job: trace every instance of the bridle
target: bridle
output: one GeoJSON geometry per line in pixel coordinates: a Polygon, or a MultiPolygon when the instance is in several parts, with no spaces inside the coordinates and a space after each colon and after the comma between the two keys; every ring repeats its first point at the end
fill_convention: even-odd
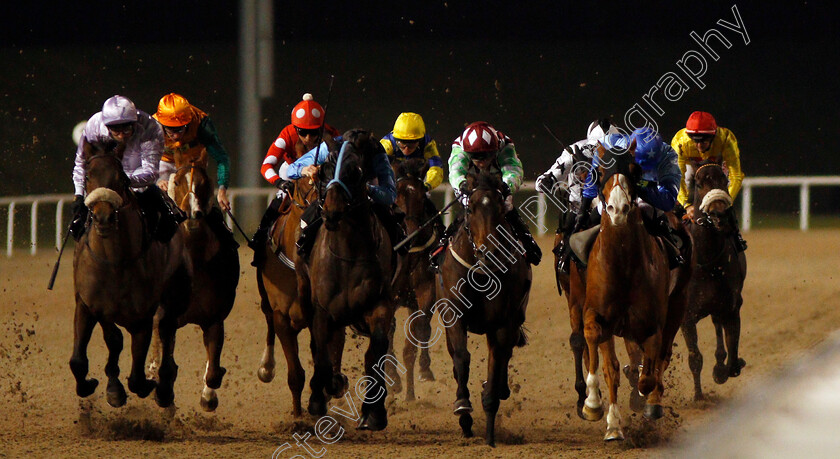
{"type": "MultiPolygon", "coordinates": [[[[424,251],[433,245],[436,239],[436,232],[433,226],[431,229],[431,233],[429,238],[425,242],[420,245],[411,245],[409,249],[409,253],[416,253],[424,251]]],[[[426,215],[425,205],[421,214],[419,215],[410,215],[406,214],[404,217],[404,221],[411,221],[416,223],[418,227],[424,224],[430,216],[426,215]]],[[[418,185],[422,188],[422,180],[412,175],[405,175],[396,179],[397,189],[399,194],[399,185],[401,182],[410,181],[414,182],[416,189],[418,185]]],[[[422,200],[428,199],[423,192],[422,200]]],[[[423,241],[423,239],[417,238],[415,240],[423,241]]]]}

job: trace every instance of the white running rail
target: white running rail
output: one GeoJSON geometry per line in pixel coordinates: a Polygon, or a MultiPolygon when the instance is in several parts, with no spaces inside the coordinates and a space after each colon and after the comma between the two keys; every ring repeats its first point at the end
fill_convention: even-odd
{"type": "MultiPolygon", "coordinates": [[[[0,207],[7,207],[6,236],[6,254],[9,258],[13,255],[15,213],[20,206],[30,205],[30,254],[36,254],[38,241],[38,205],[56,204],[54,219],[56,249],[60,248],[63,235],[63,212],[65,205],[71,203],[74,198],[72,194],[48,194],[5,197],[0,197],[0,207]]],[[[814,186],[840,186],[840,176],[788,176],[784,177],[755,177],[745,178],[742,184],[742,209],[741,224],[743,232],[751,229],[752,200],[753,188],[764,187],[799,187],[800,199],[800,229],[806,232],[809,228],[810,188],[814,186]]],[[[544,234],[553,229],[546,226],[546,211],[550,202],[543,193],[539,193],[520,202],[520,208],[527,207],[523,212],[525,217],[534,223],[538,234],[544,234]],[[537,203],[537,208],[530,212],[530,204],[537,203]]],[[[234,215],[236,198],[248,196],[264,196],[268,204],[277,190],[266,188],[232,188],[227,191],[234,215]]],[[[445,202],[450,202],[454,197],[453,189],[445,182],[433,192],[445,194],[445,202]]],[[[533,181],[524,183],[523,192],[533,194],[535,185],[533,181]]],[[[451,222],[452,214],[446,213],[444,220],[447,225],[451,222]]],[[[228,216],[229,227],[233,223],[228,216]]]]}

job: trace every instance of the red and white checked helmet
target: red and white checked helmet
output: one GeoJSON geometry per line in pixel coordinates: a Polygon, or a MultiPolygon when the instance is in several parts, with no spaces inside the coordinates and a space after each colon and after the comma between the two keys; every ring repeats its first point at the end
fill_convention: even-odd
{"type": "MultiPolygon", "coordinates": [[[[496,153],[499,149],[499,136],[496,130],[486,122],[482,121],[478,121],[467,126],[461,137],[461,145],[463,150],[471,156],[477,153],[496,153]]],[[[479,156],[487,156],[485,155],[476,155],[479,156]]]]}

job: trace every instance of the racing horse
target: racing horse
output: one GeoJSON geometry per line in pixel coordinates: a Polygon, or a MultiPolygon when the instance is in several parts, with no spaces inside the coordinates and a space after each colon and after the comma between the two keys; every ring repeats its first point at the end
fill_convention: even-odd
{"type": "MultiPolygon", "coordinates": [[[[434,375],[430,368],[429,341],[431,333],[431,309],[435,299],[434,273],[429,266],[429,254],[442,234],[442,221],[428,226],[417,235],[400,270],[394,283],[395,302],[408,308],[410,312],[405,328],[406,339],[403,348],[403,362],[406,366],[406,401],[415,401],[414,380],[414,369],[418,346],[420,350],[420,381],[434,381],[434,375]]],[[[428,167],[427,161],[422,158],[412,158],[395,164],[396,188],[397,195],[396,204],[405,216],[404,223],[406,234],[412,233],[438,213],[434,205],[426,195],[426,189],[423,181],[428,167]]],[[[397,372],[392,372],[391,377],[398,381],[399,376],[397,372]]],[[[389,353],[394,355],[392,338],[389,353]]],[[[395,392],[399,391],[396,385],[395,392]]]]}
{"type": "MultiPolygon", "coordinates": [[[[685,314],[685,291],[690,275],[690,266],[683,266],[670,270],[666,252],[662,241],[650,235],[643,222],[642,210],[637,201],[637,184],[641,176],[641,170],[634,160],[635,140],[625,152],[610,151],[598,145],[598,177],[601,198],[606,214],[601,220],[599,232],[588,258],[583,313],[584,334],[588,355],[587,396],[582,411],[587,420],[598,421],[604,414],[597,375],[600,349],[604,359],[604,375],[609,394],[606,441],[624,439],[617,399],[619,381],[619,363],[615,353],[614,335],[623,337],[631,360],[628,377],[641,394],[647,397],[644,414],[648,419],[656,419],[662,416],[661,398],[664,391],[662,379],[671,357],[673,340],[685,314]]],[[[572,282],[580,284],[580,277],[572,275],[572,282]]],[[[672,214],[669,219],[671,225],[678,225],[672,214]]]]}
{"type": "Polygon", "coordinates": [[[701,216],[688,224],[695,251],[696,263],[688,287],[688,307],[682,326],[682,331],[688,350],[688,363],[694,379],[695,400],[703,399],[700,376],[704,360],[698,346],[696,323],[710,314],[715,327],[717,343],[713,376],[715,383],[722,384],[730,377],[737,377],[746,363],[739,356],[740,320],[740,309],[743,302],[742,291],[747,269],[745,254],[735,249],[732,236],[733,229],[728,226],[731,220],[725,217],[727,212],[731,212],[732,199],[727,192],[728,182],[727,177],[720,165],[712,162],[701,165],[695,172],[693,205],[701,212],[701,216]]]}
{"type": "MultiPolygon", "coordinates": [[[[225,338],[224,323],[233,307],[239,278],[239,254],[232,245],[225,247],[204,218],[211,212],[220,212],[219,208],[212,208],[214,185],[202,164],[206,164],[206,150],[200,158],[188,161],[176,151],[175,156],[176,171],[170,176],[167,192],[177,205],[190,217],[181,224],[187,251],[190,255],[193,268],[192,292],[187,310],[176,320],[179,328],[190,323],[201,327],[207,360],[204,377],[205,385],[201,393],[200,406],[206,411],[214,411],[219,404],[215,390],[220,387],[226,370],[221,364],[221,354],[225,338]]],[[[150,366],[150,372],[154,374],[156,368],[159,349],[159,335],[155,333],[152,344],[152,355],[155,360],[150,366]]],[[[160,309],[155,322],[160,318],[160,309]]]]}
{"type": "Polygon", "coordinates": [[[337,159],[333,163],[334,154],[319,170],[322,183],[327,180],[322,207],[323,226],[319,228],[312,251],[297,269],[299,299],[303,310],[312,312],[311,334],[314,365],[314,373],[310,382],[311,392],[308,409],[310,414],[320,416],[326,413],[326,396],[340,397],[348,386],[346,376],[339,372],[346,326],[351,326],[358,332],[371,338],[365,356],[364,400],[358,428],[362,430],[381,430],[387,427],[387,412],[384,405],[387,387],[394,382],[384,371],[386,365],[403,366],[391,356],[387,355],[394,310],[391,282],[395,258],[387,232],[374,214],[367,195],[365,171],[362,166],[363,157],[372,158],[372,150],[382,147],[365,132],[343,143],[337,159]]]}
{"type": "Polygon", "coordinates": [[[94,392],[98,384],[97,379],[87,379],[88,367],[87,348],[94,326],[100,324],[109,354],[105,368],[108,381],[106,392],[107,400],[111,406],[118,407],[126,403],[127,396],[119,377],[119,358],[123,345],[123,336],[118,326],[125,328],[131,336],[132,365],[128,381],[128,389],[143,399],[154,390],[156,403],[162,407],[169,407],[174,401],[174,384],[177,374],[177,366],[173,357],[178,316],[185,310],[190,296],[191,268],[182,233],[179,229],[167,243],[153,240],[137,199],[122,165],[123,148],[114,142],[90,143],[84,139],[82,159],[85,163],[85,204],[89,209],[88,229],[77,244],[74,253],[74,287],[76,304],[74,322],[74,346],[70,366],[76,381],[76,394],[85,398],[94,392]],[[158,383],[145,377],[145,362],[152,336],[153,320],[159,305],[162,311],[160,318],[160,335],[162,343],[162,357],[158,383]]]}
{"type": "Polygon", "coordinates": [[[311,311],[302,310],[298,295],[297,270],[299,263],[295,242],[299,236],[301,216],[308,205],[318,205],[318,196],[316,187],[308,176],[294,181],[293,191],[279,209],[280,214],[270,231],[268,241],[265,247],[266,256],[261,257],[262,262],[257,265],[257,281],[261,302],[261,310],[265,316],[267,328],[266,343],[258,370],[258,379],[267,383],[273,380],[275,368],[274,348],[276,336],[280,341],[287,364],[287,383],[291,391],[294,417],[302,416],[301,396],[305,383],[305,373],[299,357],[298,334],[304,329],[308,328],[311,322],[311,311]]]}
{"type": "Polygon", "coordinates": [[[472,437],[472,408],[468,386],[470,363],[470,354],[468,350],[468,332],[486,335],[488,351],[487,381],[483,385],[482,402],[486,418],[485,442],[495,447],[495,420],[501,401],[509,398],[508,367],[514,347],[522,347],[527,343],[523,327],[532,279],[531,267],[524,259],[524,250],[516,240],[505,218],[505,186],[498,175],[484,172],[480,174],[470,172],[465,180],[470,199],[465,209],[465,219],[452,239],[442,261],[436,284],[437,301],[434,307],[446,329],[447,348],[453,361],[453,371],[457,386],[453,412],[457,417],[464,436],[472,437]]]}

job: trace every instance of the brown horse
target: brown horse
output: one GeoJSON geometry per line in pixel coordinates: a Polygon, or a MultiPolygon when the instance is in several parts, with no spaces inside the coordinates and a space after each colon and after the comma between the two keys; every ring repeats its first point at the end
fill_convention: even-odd
{"type": "MultiPolygon", "coordinates": [[[[670,272],[663,242],[649,234],[643,223],[642,210],[637,203],[636,184],[642,173],[634,161],[635,140],[624,154],[598,147],[599,164],[612,164],[609,168],[599,165],[598,174],[606,215],[601,219],[600,230],[588,259],[583,312],[584,333],[588,354],[587,397],[582,411],[587,420],[599,421],[604,415],[597,376],[599,351],[604,354],[604,374],[609,393],[609,407],[605,440],[623,440],[621,420],[617,402],[617,391],[619,384],[619,363],[615,353],[614,336],[623,336],[631,361],[631,385],[636,385],[640,393],[647,397],[645,416],[654,420],[662,416],[661,396],[664,391],[662,379],[670,360],[673,340],[685,313],[685,290],[690,274],[690,267],[680,267],[670,272]],[[638,367],[640,376],[637,382],[632,377],[638,367]]],[[[573,267],[573,295],[582,284],[579,272],[573,267]]]]}
{"type": "Polygon", "coordinates": [[[495,419],[501,400],[509,399],[508,367],[514,347],[525,346],[526,338],[522,329],[532,281],[531,266],[524,260],[524,250],[514,237],[511,228],[504,217],[506,213],[501,178],[485,172],[479,175],[469,173],[466,182],[470,194],[464,222],[452,240],[442,262],[436,285],[438,300],[434,307],[446,329],[447,347],[453,362],[454,377],[457,383],[456,398],[453,410],[466,437],[472,437],[472,407],[468,388],[470,357],[467,344],[468,332],[486,335],[489,355],[487,380],[483,387],[482,402],[486,417],[486,443],[495,447],[495,419]]]}
{"type": "Polygon", "coordinates": [[[128,382],[129,390],[144,399],[156,387],[156,403],[162,407],[170,406],[175,398],[173,388],[178,369],[173,357],[178,317],[185,309],[190,297],[191,268],[180,230],[165,244],[152,239],[136,197],[121,164],[123,149],[114,143],[101,144],[84,142],[83,148],[86,174],[85,181],[87,196],[85,202],[90,211],[89,227],[77,245],[74,254],[74,282],[76,306],[74,324],[74,348],[70,366],[76,380],[76,395],[87,397],[93,393],[98,383],[97,379],[86,379],[88,371],[87,347],[95,324],[100,323],[109,354],[105,370],[108,377],[107,402],[116,407],[126,404],[126,393],[119,379],[119,355],[123,346],[122,334],[117,325],[126,329],[132,336],[132,367],[128,382]],[[159,306],[163,308],[160,323],[163,359],[159,372],[160,383],[145,378],[145,362],[152,334],[153,318],[159,306]]]}
{"type": "Polygon", "coordinates": [[[308,328],[311,322],[311,311],[302,310],[298,297],[298,284],[296,271],[299,261],[295,243],[299,235],[301,215],[310,204],[317,204],[317,191],[312,181],[307,177],[294,181],[294,190],[291,198],[287,197],[280,209],[281,214],[270,231],[270,236],[265,248],[266,256],[262,257],[263,263],[257,267],[257,280],[261,301],[261,309],[265,316],[267,328],[266,345],[261,359],[258,375],[260,380],[267,383],[273,380],[275,365],[274,351],[275,335],[280,340],[287,364],[287,382],[292,393],[293,415],[298,418],[302,415],[301,396],[305,383],[305,373],[299,357],[298,334],[304,329],[308,328]]]}
{"type": "MultiPolygon", "coordinates": [[[[221,366],[220,359],[224,341],[224,321],[232,310],[239,278],[239,259],[237,251],[231,247],[225,247],[206,221],[205,216],[210,212],[220,212],[212,207],[214,184],[203,166],[204,158],[189,162],[175,154],[176,172],[170,176],[168,194],[190,218],[181,223],[185,244],[193,265],[192,292],[187,310],[176,320],[179,328],[189,324],[197,324],[202,330],[207,360],[204,377],[205,386],[201,394],[200,405],[206,411],[214,411],[219,404],[215,389],[220,388],[226,369],[221,366]]],[[[158,339],[154,339],[152,355],[157,359],[158,339]]],[[[151,373],[155,371],[157,361],[150,365],[151,373]]],[[[155,319],[160,319],[161,309],[155,319]]]]}
{"type": "MultiPolygon", "coordinates": [[[[420,348],[420,381],[431,381],[435,379],[430,367],[429,340],[431,333],[431,311],[435,298],[434,274],[429,265],[429,255],[442,233],[439,225],[429,225],[416,236],[394,284],[395,301],[409,309],[410,313],[405,329],[406,338],[403,350],[403,362],[407,367],[406,401],[415,401],[414,380],[414,365],[418,348],[420,348]]],[[[428,168],[427,161],[422,158],[412,158],[396,164],[395,170],[397,195],[396,204],[405,215],[404,226],[407,234],[411,234],[438,213],[426,195],[426,190],[423,181],[428,168]]],[[[389,375],[396,381],[400,380],[397,372],[389,375]]],[[[394,354],[392,338],[389,353],[394,354]]],[[[400,391],[395,386],[395,393],[400,391]]]]}
{"type": "Polygon", "coordinates": [[[703,399],[700,377],[703,364],[703,358],[698,346],[696,323],[708,315],[712,316],[717,338],[716,363],[713,372],[714,381],[721,385],[730,377],[738,377],[745,361],[739,357],[740,319],[740,309],[743,302],[742,291],[747,269],[745,254],[735,249],[731,235],[733,228],[728,227],[730,219],[724,217],[731,209],[732,200],[727,191],[728,183],[727,176],[718,164],[710,163],[698,168],[695,174],[694,206],[703,214],[688,225],[695,250],[696,263],[688,288],[688,305],[682,329],[689,355],[689,366],[694,378],[695,400],[703,399]]]}
{"type": "Polygon", "coordinates": [[[383,403],[387,393],[386,380],[393,385],[393,380],[384,373],[385,364],[403,367],[391,356],[387,355],[394,310],[391,281],[395,259],[388,233],[374,214],[366,192],[366,182],[359,152],[366,156],[379,146],[371,137],[361,135],[352,142],[345,140],[333,171],[330,161],[321,166],[319,174],[325,179],[332,177],[326,188],[323,204],[323,226],[319,228],[312,251],[305,263],[301,263],[297,271],[301,308],[313,313],[310,329],[315,370],[310,383],[311,393],[308,410],[313,415],[320,416],[326,413],[326,396],[338,397],[347,389],[347,378],[340,371],[346,325],[350,325],[359,332],[370,336],[370,343],[365,356],[364,401],[362,405],[359,430],[383,430],[387,425],[387,412],[383,403]]]}

